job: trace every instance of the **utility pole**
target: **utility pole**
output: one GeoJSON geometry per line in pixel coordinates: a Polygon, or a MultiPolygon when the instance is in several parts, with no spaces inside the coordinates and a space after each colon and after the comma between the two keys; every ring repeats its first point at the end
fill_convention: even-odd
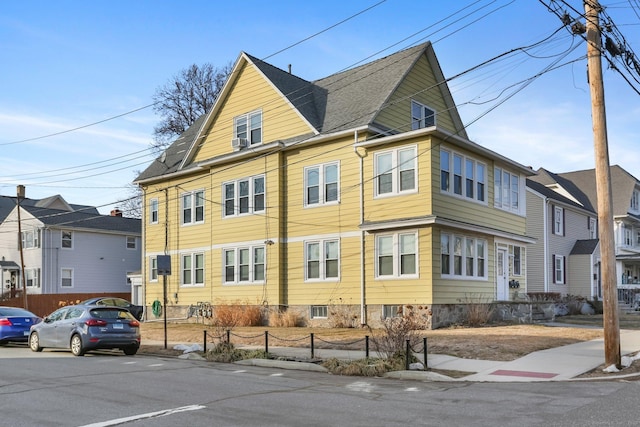
{"type": "Polygon", "coordinates": [[[18,239],[20,258],[20,271],[22,287],[24,294],[23,293],[24,303],[24,308],[28,311],[28,304],[26,282],[24,265],[23,244],[22,245],[23,239],[21,227],[21,212],[20,201],[25,198],[25,187],[22,185],[17,185],[17,199],[18,229],[18,239]]]}
{"type": "Polygon", "coordinates": [[[605,364],[609,366],[614,365],[620,368],[621,358],[619,322],[618,315],[617,279],[615,265],[615,251],[612,200],[612,194],[608,148],[603,80],[601,58],[601,34],[599,26],[599,16],[600,6],[597,0],[585,0],[588,70],[588,74],[592,105],[592,122],[594,137],[595,171],[596,183],[599,237],[601,254],[602,272],[601,276],[603,288],[603,320],[605,355],[605,364]]]}

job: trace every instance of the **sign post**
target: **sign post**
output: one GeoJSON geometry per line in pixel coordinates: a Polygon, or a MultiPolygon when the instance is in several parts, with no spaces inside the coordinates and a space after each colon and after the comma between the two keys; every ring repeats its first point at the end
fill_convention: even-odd
{"type": "Polygon", "coordinates": [[[167,294],[167,275],[171,275],[171,257],[168,255],[158,255],[157,258],[157,264],[158,274],[163,276],[163,306],[164,328],[164,349],[167,349],[167,305],[168,301],[167,294]]]}

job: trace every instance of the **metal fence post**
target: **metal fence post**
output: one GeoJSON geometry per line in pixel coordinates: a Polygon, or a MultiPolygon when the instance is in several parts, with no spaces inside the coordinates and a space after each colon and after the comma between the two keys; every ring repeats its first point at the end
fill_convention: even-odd
{"type": "Polygon", "coordinates": [[[367,360],[369,357],[369,337],[367,334],[365,337],[365,353],[367,360]]]}
{"type": "Polygon", "coordinates": [[[268,331],[265,331],[265,353],[269,354],[268,353],[269,351],[268,348],[268,331]]]}
{"type": "Polygon", "coordinates": [[[405,366],[406,370],[409,370],[410,368],[409,356],[410,348],[410,341],[408,338],[406,341],[406,352],[405,356],[406,356],[405,362],[405,366]]]}
{"type": "Polygon", "coordinates": [[[227,329],[226,332],[226,340],[227,344],[230,344],[230,329],[227,329]]]}
{"type": "Polygon", "coordinates": [[[204,337],[203,342],[204,342],[203,347],[204,353],[208,352],[207,351],[207,332],[208,331],[204,330],[203,339],[204,337]]]}
{"type": "Polygon", "coordinates": [[[310,333],[310,337],[311,351],[311,359],[314,359],[314,333],[310,333]]]}
{"type": "Polygon", "coordinates": [[[427,363],[427,338],[425,337],[423,337],[423,345],[424,369],[426,370],[428,366],[427,363]]]}

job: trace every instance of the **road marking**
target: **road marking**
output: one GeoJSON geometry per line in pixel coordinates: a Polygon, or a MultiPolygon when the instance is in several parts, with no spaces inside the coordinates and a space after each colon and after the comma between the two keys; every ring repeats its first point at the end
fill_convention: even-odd
{"type": "Polygon", "coordinates": [[[281,373],[276,373],[269,375],[272,377],[283,376],[283,374],[281,373]]]}
{"type": "Polygon", "coordinates": [[[89,424],[81,426],[79,427],[105,427],[114,426],[128,422],[135,421],[143,419],[148,419],[171,415],[177,413],[189,411],[198,410],[206,408],[206,406],[200,405],[191,405],[182,407],[170,409],[154,412],[126,417],[102,422],[89,424]]]}
{"type": "Polygon", "coordinates": [[[157,367],[164,366],[164,364],[151,364],[147,366],[151,367],[157,367]]]}
{"type": "Polygon", "coordinates": [[[349,384],[346,386],[347,388],[355,391],[359,391],[367,393],[369,393],[373,391],[374,387],[372,384],[365,382],[356,382],[349,384]]]}
{"type": "Polygon", "coordinates": [[[235,370],[237,371],[233,371],[233,373],[244,373],[248,371],[245,370],[235,370]]]}
{"type": "Polygon", "coordinates": [[[410,392],[416,392],[420,390],[416,387],[408,387],[410,388],[406,388],[405,391],[410,392]]]}

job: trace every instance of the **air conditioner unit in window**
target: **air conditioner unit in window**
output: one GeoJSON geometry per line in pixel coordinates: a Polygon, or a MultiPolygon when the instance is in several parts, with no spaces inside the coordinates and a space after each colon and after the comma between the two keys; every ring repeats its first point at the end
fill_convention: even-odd
{"type": "Polygon", "coordinates": [[[234,151],[238,151],[243,148],[247,147],[247,139],[245,138],[233,138],[231,142],[232,147],[234,151]]]}

